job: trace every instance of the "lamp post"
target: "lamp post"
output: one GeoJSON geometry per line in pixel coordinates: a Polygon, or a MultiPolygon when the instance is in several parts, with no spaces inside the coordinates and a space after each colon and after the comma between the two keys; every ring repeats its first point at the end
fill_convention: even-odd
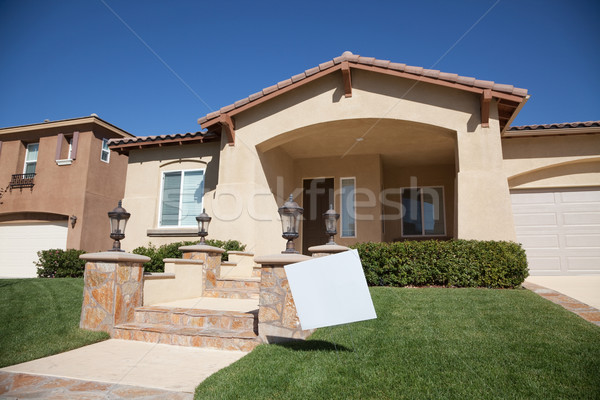
{"type": "Polygon", "coordinates": [[[278,210],[281,217],[282,225],[282,237],[288,240],[286,246],[286,250],[281,253],[285,254],[293,253],[291,254],[300,253],[295,248],[293,240],[298,237],[299,225],[303,211],[303,208],[293,201],[293,196],[291,193],[288,200],[278,210]]]}
{"type": "Polygon", "coordinates": [[[197,215],[196,219],[198,223],[198,236],[200,236],[200,240],[199,244],[204,246],[205,242],[205,238],[208,234],[208,227],[212,218],[207,214],[206,215],[205,210],[204,208],[202,212],[198,217],[197,215]]]}
{"type": "Polygon", "coordinates": [[[126,211],[122,206],[122,202],[121,199],[118,203],[118,206],[108,213],[110,221],[111,231],[110,237],[114,240],[113,248],[108,251],[122,251],[120,244],[120,240],[125,239],[125,228],[128,220],[131,214],[126,211]]]}
{"type": "Polygon", "coordinates": [[[323,216],[326,228],[326,233],[330,236],[329,241],[326,245],[336,245],[333,238],[337,233],[337,221],[340,216],[333,208],[331,203],[329,210],[324,213],[323,216]]]}

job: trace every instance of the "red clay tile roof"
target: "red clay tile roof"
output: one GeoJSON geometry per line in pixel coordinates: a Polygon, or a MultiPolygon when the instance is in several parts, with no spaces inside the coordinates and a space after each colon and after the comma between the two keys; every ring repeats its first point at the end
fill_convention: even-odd
{"type": "Polygon", "coordinates": [[[487,89],[512,95],[523,97],[527,96],[527,89],[516,88],[511,85],[502,84],[498,84],[491,81],[478,80],[472,77],[466,77],[455,74],[442,72],[435,70],[425,69],[421,67],[409,66],[405,64],[392,62],[388,60],[381,60],[370,57],[364,57],[346,51],[342,55],[313,68],[307,70],[288,79],[266,88],[245,98],[198,119],[198,123],[202,124],[223,114],[257,100],[264,96],[307,78],[317,73],[331,68],[345,61],[352,64],[360,64],[377,67],[430,78],[475,88],[487,89]]]}
{"type": "Polygon", "coordinates": [[[509,132],[514,131],[539,130],[552,129],[564,129],[575,128],[596,127],[600,127],[600,121],[587,121],[585,122],[559,123],[534,125],[530,125],[516,126],[510,127],[509,132]]]}
{"type": "Polygon", "coordinates": [[[120,152],[125,152],[133,148],[151,147],[187,143],[201,143],[214,141],[219,139],[220,135],[210,132],[199,132],[191,133],[182,133],[162,135],[127,138],[112,139],[108,141],[108,146],[120,152]]]}

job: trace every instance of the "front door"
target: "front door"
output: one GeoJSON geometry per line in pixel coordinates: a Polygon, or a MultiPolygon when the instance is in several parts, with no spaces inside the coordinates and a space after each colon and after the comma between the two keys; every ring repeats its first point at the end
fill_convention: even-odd
{"type": "Polygon", "coordinates": [[[302,230],[303,234],[302,247],[302,254],[309,255],[308,248],[313,246],[326,244],[329,238],[325,231],[325,226],[322,215],[329,209],[329,205],[334,203],[334,178],[318,178],[316,179],[305,179],[303,182],[303,206],[304,210],[302,230]]]}

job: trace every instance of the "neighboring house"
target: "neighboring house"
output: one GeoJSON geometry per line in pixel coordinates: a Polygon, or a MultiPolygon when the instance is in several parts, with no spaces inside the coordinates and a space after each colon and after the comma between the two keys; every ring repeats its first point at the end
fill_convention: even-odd
{"type": "Polygon", "coordinates": [[[193,215],[204,207],[213,218],[208,237],[243,241],[256,255],[280,252],[284,247],[277,210],[292,192],[305,213],[297,246],[304,254],[311,245],[326,243],[321,215],[331,203],[341,215],[336,242],[345,246],[356,242],[440,239],[522,240],[530,257],[532,273],[600,273],[600,134],[597,123],[560,127],[510,127],[511,122],[529,98],[526,89],[345,53],[341,56],[263,90],[198,120],[205,133],[113,140],[109,147],[130,156],[124,206],[133,214],[124,244],[130,250],[142,244],[191,239],[197,226],[193,215]],[[532,211],[521,204],[541,201],[549,196],[558,199],[544,211],[534,206],[532,211]],[[545,212],[557,215],[553,233],[546,231],[545,212]],[[570,211],[559,204],[570,201],[581,205],[570,211]],[[573,231],[571,225],[578,221],[586,227],[573,231]]]}
{"type": "Polygon", "coordinates": [[[0,185],[3,191],[0,200],[0,277],[36,277],[37,251],[52,248],[68,249],[72,248],[93,251],[105,250],[111,247],[109,222],[106,213],[116,207],[118,201],[123,197],[127,167],[127,157],[108,149],[108,139],[134,136],[93,115],[86,117],[0,129],[0,185]]]}

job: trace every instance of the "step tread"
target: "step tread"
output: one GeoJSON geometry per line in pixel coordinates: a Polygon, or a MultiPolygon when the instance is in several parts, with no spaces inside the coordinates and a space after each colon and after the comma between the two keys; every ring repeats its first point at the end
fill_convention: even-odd
{"type": "Polygon", "coordinates": [[[250,312],[214,310],[213,309],[193,308],[172,307],[156,306],[143,306],[135,309],[135,312],[148,312],[165,313],[184,314],[192,316],[223,316],[243,318],[243,317],[254,318],[259,310],[248,311],[250,312]]]}
{"type": "Polygon", "coordinates": [[[155,324],[147,323],[131,322],[115,326],[115,329],[135,330],[171,334],[190,336],[201,336],[227,338],[250,339],[254,339],[259,338],[254,331],[239,331],[214,328],[183,327],[164,324],[155,324]]]}

